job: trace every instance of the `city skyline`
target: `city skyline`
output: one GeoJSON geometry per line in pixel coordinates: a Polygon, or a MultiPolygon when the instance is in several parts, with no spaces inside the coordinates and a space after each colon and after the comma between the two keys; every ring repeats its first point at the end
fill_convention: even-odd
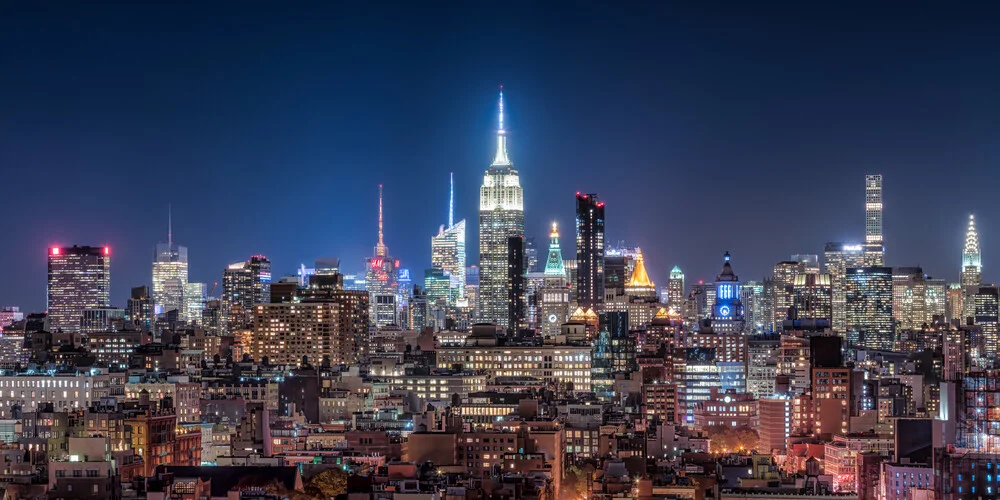
{"type": "MultiPolygon", "coordinates": [[[[275,119],[290,120],[292,80],[269,80],[240,94],[240,99],[206,106],[205,98],[232,81],[207,78],[205,68],[178,69],[179,59],[165,61],[180,83],[191,86],[191,102],[175,102],[187,117],[157,105],[139,116],[110,100],[119,86],[98,86],[122,71],[96,56],[108,48],[101,40],[85,39],[78,48],[93,67],[72,63],[69,50],[43,42],[38,49],[76,75],[92,75],[71,97],[57,97],[64,85],[53,80],[39,89],[28,88],[45,74],[22,55],[14,55],[12,79],[1,84],[11,95],[22,96],[4,119],[11,133],[0,136],[0,162],[15,167],[9,180],[13,185],[35,184],[46,169],[66,181],[51,189],[52,200],[10,220],[10,231],[26,237],[0,251],[0,258],[13,264],[0,293],[0,303],[32,311],[44,308],[45,249],[69,244],[113,247],[111,303],[122,308],[132,286],[150,285],[149,252],[162,237],[162,206],[173,202],[176,239],[189,248],[191,282],[219,282],[226,264],[260,253],[272,259],[276,278],[320,257],[339,256],[346,272],[360,272],[373,239],[372,186],[386,185],[386,234],[402,264],[418,275],[431,264],[426,241],[438,228],[447,191],[440,179],[455,171],[457,218],[473,218],[481,172],[492,155],[496,84],[506,83],[509,135],[525,194],[525,235],[543,241],[551,220],[570,227],[574,192],[598,192],[608,205],[607,242],[622,240],[643,248],[652,280],[663,284],[676,264],[691,283],[712,281],[716,266],[714,256],[727,249],[739,258],[742,276],[760,280],[777,261],[796,253],[822,253],[826,241],[864,242],[862,175],[883,173],[887,266],[921,266],[929,275],[957,282],[966,218],[972,212],[979,220],[985,283],[997,280],[989,265],[998,259],[990,228],[1000,214],[989,202],[986,187],[973,184],[957,204],[934,194],[929,187],[953,184],[958,178],[988,172],[994,153],[984,142],[982,120],[998,102],[978,93],[973,110],[960,77],[980,67],[931,53],[924,67],[954,70],[926,81],[944,97],[917,112],[900,107],[910,95],[889,95],[897,76],[867,66],[862,74],[886,78],[873,86],[848,78],[831,99],[848,107],[844,112],[816,102],[811,96],[831,89],[803,75],[796,88],[766,86],[771,79],[756,80],[740,90],[719,82],[712,96],[727,104],[698,118],[693,111],[712,102],[694,83],[721,75],[694,63],[704,51],[688,50],[676,54],[692,71],[661,91],[627,79],[636,72],[638,59],[601,63],[622,69],[622,79],[608,80],[575,55],[562,64],[576,76],[572,81],[552,72],[533,74],[518,66],[548,62],[555,54],[530,55],[530,46],[518,43],[497,52],[500,64],[481,72],[487,63],[467,52],[459,59],[466,69],[450,68],[449,92],[435,91],[429,81],[383,80],[384,69],[349,83],[342,95],[357,93],[367,80],[378,81],[391,97],[369,109],[359,127],[392,138],[391,148],[376,155],[362,154],[367,142],[348,147],[353,134],[338,134],[351,120],[311,115],[291,129],[260,128],[275,119]],[[152,171],[174,173],[139,196],[91,197],[72,190],[83,171],[94,171],[124,188],[125,171],[142,165],[152,171]],[[264,189],[266,207],[279,206],[282,192],[296,192],[303,202],[293,217],[277,210],[257,221],[229,216],[221,207],[234,201],[227,189],[264,189]],[[721,177],[746,189],[736,202],[754,209],[725,232],[715,231],[705,221],[720,220],[735,208],[710,206],[701,195],[721,177]],[[176,129],[204,117],[213,112],[212,126],[227,123],[250,133],[239,138],[213,131],[198,139],[176,129]],[[65,106],[53,116],[66,124],[47,131],[30,105],[53,95],[65,106]],[[403,137],[369,121],[391,122],[404,116],[420,116],[424,124],[403,137]],[[764,116],[747,99],[770,103],[777,116],[762,123],[768,134],[740,128],[764,116]],[[245,167],[259,173],[262,188],[229,181],[245,167]],[[269,130],[280,147],[264,151],[249,142],[269,130]],[[814,208],[817,223],[804,224],[789,206],[814,208]],[[246,98],[276,103],[258,114],[246,111],[246,98]],[[339,190],[336,196],[309,196],[316,181],[339,190]],[[110,112],[88,127],[95,113],[89,100],[109,106],[110,112]],[[638,93],[654,97],[646,102],[628,97],[627,85],[639,85],[638,93]],[[698,206],[704,216],[695,221],[681,216],[689,206],[698,206]],[[176,136],[177,145],[155,133],[156,122],[176,136]],[[949,113],[948,125],[928,120],[933,111],[949,113]],[[653,199],[664,200],[656,216],[644,215],[653,199]],[[607,176],[608,165],[625,169],[626,175],[607,176]],[[722,155],[713,150],[723,143],[733,152],[722,155]],[[583,101],[592,115],[581,115],[576,107],[583,101]],[[792,179],[804,180],[809,189],[795,188],[792,179]],[[788,187],[776,197],[771,184],[788,187]],[[336,146],[316,147],[331,138],[336,146]]],[[[837,49],[836,55],[808,68],[835,72],[853,55],[868,63],[892,53],[890,42],[861,48],[873,35],[862,29],[862,40],[837,49]]],[[[769,46],[798,32],[785,27],[770,38],[749,31],[747,60],[717,60],[728,65],[761,62],[769,46]]],[[[974,57],[975,23],[963,34],[953,29],[956,14],[940,22],[945,36],[935,42],[974,57]]],[[[904,17],[890,31],[910,37],[929,21],[904,17]]],[[[801,53],[791,50],[766,67],[785,75],[801,53]]],[[[184,95],[143,81],[152,95],[161,99],[184,95]]],[[[136,40],[140,47],[156,43],[171,36],[161,31],[136,40]]],[[[868,20],[852,20],[859,28],[871,28],[886,12],[874,11],[868,20]]],[[[650,29],[638,16],[625,16],[622,25],[650,29]]],[[[428,45],[437,46],[462,33],[448,30],[428,45]]],[[[16,17],[30,25],[42,18],[29,10],[16,17]]],[[[24,194],[7,193],[8,204],[25,205],[24,194]]],[[[293,60],[299,70],[315,67],[304,55],[293,60]]],[[[677,34],[684,40],[701,40],[696,28],[677,34]]],[[[209,43],[205,61],[221,55],[222,48],[209,43]]],[[[5,36],[24,43],[31,36],[9,30],[5,36]]],[[[266,71],[262,62],[251,59],[247,72],[266,71]]],[[[124,103],[136,104],[144,95],[126,92],[124,103]]],[[[284,55],[296,55],[294,44],[273,49],[284,55]]],[[[723,21],[733,23],[752,14],[736,12],[723,21]]],[[[814,27],[830,36],[831,25],[819,21],[814,27]]],[[[477,39],[476,49],[491,49],[495,43],[477,39]]],[[[478,241],[478,228],[469,226],[468,241],[478,241]]],[[[469,244],[470,264],[477,262],[478,251],[469,244]]],[[[692,12],[693,20],[708,24],[704,13],[692,12]]],[[[996,75],[989,73],[976,80],[988,84],[996,75]]],[[[125,28],[111,19],[111,33],[125,28]]],[[[305,36],[320,36],[306,23],[305,36]]],[[[635,47],[634,37],[617,45],[635,47]]],[[[807,38],[806,48],[821,43],[807,38]]]]}

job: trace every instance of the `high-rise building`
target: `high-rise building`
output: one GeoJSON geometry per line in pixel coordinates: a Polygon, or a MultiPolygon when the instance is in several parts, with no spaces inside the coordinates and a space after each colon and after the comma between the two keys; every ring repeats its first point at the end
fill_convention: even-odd
{"type": "Polygon", "coordinates": [[[846,298],[847,348],[852,349],[891,350],[894,342],[894,327],[892,310],[893,300],[893,276],[891,267],[864,267],[862,268],[848,268],[846,276],[846,298]]]}
{"type": "Polygon", "coordinates": [[[384,242],[383,223],[383,208],[382,185],[379,184],[378,241],[374,249],[374,256],[366,259],[366,269],[365,286],[371,297],[370,306],[370,318],[374,327],[378,328],[391,324],[398,324],[395,312],[387,311],[390,306],[398,306],[396,298],[389,300],[388,296],[396,297],[399,289],[398,282],[399,261],[389,256],[388,249],[384,242]],[[380,307],[381,311],[375,311],[376,307],[380,307]]]}
{"type": "Polygon", "coordinates": [[[807,273],[795,276],[793,286],[794,305],[799,319],[809,319],[824,320],[829,324],[832,314],[832,288],[830,275],[807,273]]]}
{"type": "Polygon", "coordinates": [[[499,128],[497,134],[497,149],[493,162],[485,172],[480,194],[479,247],[480,257],[479,261],[480,271],[477,311],[479,321],[494,323],[504,329],[514,325],[509,325],[508,306],[508,237],[524,237],[523,189],[520,185],[518,172],[508,157],[503,117],[503,95],[501,90],[499,104],[499,128]]]}
{"type": "Polygon", "coordinates": [[[576,296],[578,305],[585,309],[599,309],[604,299],[605,271],[605,215],[604,202],[600,201],[596,193],[582,194],[578,192],[576,196],[576,239],[577,265],[576,296]]]}
{"type": "Polygon", "coordinates": [[[231,263],[223,272],[221,304],[221,328],[223,334],[231,334],[249,325],[253,318],[254,282],[253,274],[248,261],[231,263]]]}
{"type": "Polygon", "coordinates": [[[934,325],[934,316],[939,316],[943,322],[947,317],[946,305],[947,303],[946,299],[947,283],[942,279],[928,277],[925,279],[926,293],[926,315],[925,322],[929,325],[934,325]]]}
{"type": "Polygon", "coordinates": [[[818,255],[814,254],[793,254],[790,260],[800,263],[805,274],[820,274],[820,269],[818,255]]]}
{"type": "Polygon", "coordinates": [[[982,284],[981,274],[982,270],[982,264],[980,247],[978,235],[975,225],[974,216],[970,214],[969,219],[969,223],[962,255],[961,284],[964,286],[978,286],[982,284]]]}
{"type": "Polygon", "coordinates": [[[24,314],[18,306],[7,306],[0,309],[0,332],[4,328],[16,322],[24,319],[24,314]]]}
{"type": "Polygon", "coordinates": [[[185,306],[184,295],[188,282],[188,250],[185,246],[176,245],[172,238],[172,218],[168,214],[168,242],[156,244],[152,273],[152,294],[154,315],[165,314],[170,311],[176,310],[180,318],[185,318],[185,306]]]}
{"type": "Polygon", "coordinates": [[[83,311],[89,308],[110,307],[110,247],[75,246],[72,247],[53,247],[48,250],[47,308],[51,329],[57,331],[76,332],[80,331],[83,311]]]}
{"type": "Polygon", "coordinates": [[[453,222],[453,206],[454,186],[452,177],[449,208],[448,227],[441,226],[438,234],[431,239],[431,255],[432,267],[440,269],[450,280],[449,306],[465,306],[466,266],[466,223],[464,219],[456,223],[453,222]]]}
{"type": "Polygon", "coordinates": [[[567,274],[563,262],[559,239],[557,224],[553,223],[550,235],[550,243],[544,270],[544,284],[542,288],[537,294],[539,313],[539,321],[543,338],[553,338],[560,333],[561,327],[569,318],[570,312],[570,300],[567,274]]]}
{"type": "Polygon", "coordinates": [[[926,287],[925,276],[921,267],[894,267],[893,272],[893,312],[898,328],[904,330],[919,330],[927,319],[926,294],[926,287]]]}
{"type": "Polygon", "coordinates": [[[996,356],[1000,339],[1000,330],[997,329],[1000,322],[1000,305],[998,305],[998,289],[994,287],[980,287],[976,293],[970,299],[974,306],[975,325],[981,329],[981,341],[973,344],[972,356],[980,361],[991,365],[996,356]]]}
{"type": "Polygon", "coordinates": [[[882,174],[866,175],[865,184],[866,188],[865,195],[865,209],[866,213],[865,222],[866,237],[864,248],[864,264],[869,267],[878,266],[884,266],[883,215],[883,183],[882,174]]]}
{"type": "Polygon", "coordinates": [[[964,294],[962,305],[962,314],[963,318],[975,317],[976,304],[972,297],[977,294],[982,283],[981,260],[981,253],[978,235],[975,225],[974,216],[970,214],[968,227],[962,254],[962,265],[960,277],[960,283],[963,288],[964,294]]]}
{"type": "Polygon", "coordinates": [[[190,324],[195,325],[200,324],[202,319],[202,313],[205,307],[207,288],[205,283],[193,283],[189,282],[185,288],[184,301],[185,312],[187,317],[186,321],[190,324]]]}
{"type": "Polygon", "coordinates": [[[793,304],[794,298],[794,283],[795,277],[805,273],[805,265],[797,261],[789,260],[776,263],[773,272],[773,313],[772,320],[775,330],[779,330],[784,320],[787,318],[788,310],[793,304]]]}
{"type": "Polygon", "coordinates": [[[716,297],[711,320],[712,331],[717,334],[731,334],[742,333],[744,329],[744,312],[741,300],[739,277],[734,273],[730,263],[731,256],[727,250],[724,255],[724,263],[715,283],[716,297]]]}
{"type": "Polygon", "coordinates": [[[740,289],[740,299],[744,309],[744,328],[747,333],[761,333],[765,331],[765,314],[767,303],[764,294],[764,287],[762,282],[754,281],[748,281],[743,283],[740,289]]]}
{"type": "Polygon", "coordinates": [[[834,332],[839,335],[843,335],[846,331],[846,299],[845,292],[846,270],[850,268],[864,267],[863,249],[862,245],[852,245],[836,242],[828,242],[825,247],[825,271],[830,277],[832,296],[832,314],[831,325],[834,332]]]}
{"type": "Polygon", "coordinates": [[[527,312],[525,303],[526,293],[526,272],[524,254],[524,236],[508,236],[507,241],[506,265],[507,274],[504,289],[507,294],[506,306],[507,312],[504,323],[508,332],[515,332],[519,329],[526,327],[527,312]]]}
{"type": "Polygon", "coordinates": [[[684,281],[685,277],[681,269],[675,265],[669,275],[667,287],[667,302],[668,308],[676,313],[680,314],[684,297],[685,286],[684,281]]]}
{"type": "Polygon", "coordinates": [[[148,286],[132,287],[130,297],[127,302],[126,313],[126,319],[134,322],[136,327],[148,331],[151,327],[153,318],[152,307],[152,303],[148,286]]]}
{"type": "Polygon", "coordinates": [[[253,256],[249,259],[248,264],[252,276],[253,300],[253,304],[263,304],[270,303],[271,265],[270,261],[263,255],[258,254],[253,256]]]}

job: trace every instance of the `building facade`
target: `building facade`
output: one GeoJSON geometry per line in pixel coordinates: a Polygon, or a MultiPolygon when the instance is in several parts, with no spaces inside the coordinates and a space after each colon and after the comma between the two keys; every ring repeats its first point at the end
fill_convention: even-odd
{"type": "Polygon", "coordinates": [[[51,247],[48,252],[47,307],[51,330],[55,331],[80,332],[83,310],[90,308],[110,307],[110,247],[77,246],[68,247],[51,247]]]}

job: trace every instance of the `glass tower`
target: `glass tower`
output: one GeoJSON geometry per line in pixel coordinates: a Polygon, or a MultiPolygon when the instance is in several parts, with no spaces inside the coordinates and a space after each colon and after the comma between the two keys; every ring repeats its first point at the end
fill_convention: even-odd
{"type": "Polygon", "coordinates": [[[80,332],[83,310],[94,308],[105,308],[110,306],[110,247],[74,246],[72,247],[52,247],[48,252],[47,309],[52,331],[80,332]]]}
{"type": "Polygon", "coordinates": [[[604,299],[605,270],[604,266],[605,214],[604,203],[599,200],[598,195],[593,193],[586,194],[576,193],[576,202],[577,298],[578,305],[585,309],[599,308],[604,299]]]}

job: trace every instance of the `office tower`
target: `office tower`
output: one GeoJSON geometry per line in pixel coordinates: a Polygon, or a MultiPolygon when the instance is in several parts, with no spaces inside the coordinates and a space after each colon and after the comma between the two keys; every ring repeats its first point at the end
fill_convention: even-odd
{"type": "Polygon", "coordinates": [[[830,277],[832,293],[832,314],[831,325],[834,332],[839,335],[843,335],[846,331],[846,304],[845,291],[846,269],[864,267],[862,245],[852,245],[836,242],[828,242],[825,247],[825,271],[830,277]]]}
{"type": "Polygon", "coordinates": [[[397,324],[395,311],[388,311],[390,306],[398,306],[396,298],[390,300],[388,296],[396,297],[398,290],[398,275],[399,261],[389,256],[388,249],[384,242],[383,223],[383,206],[382,187],[380,183],[379,188],[378,241],[374,249],[374,256],[366,259],[366,267],[365,286],[371,297],[369,314],[373,326],[377,328],[392,324],[397,324]],[[380,307],[381,311],[376,311],[376,306],[380,307]]]}
{"type": "Polygon", "coordinates": [[[744,331],[747,333],[760,333],[764,332],[766,319],[764,313],[766,309],[767,302],[764,297],[764,287],[762,282],[754,281],[749,281],[742,284],[740,288],[740,300],[744,309],[744,331]]]}
{"type": "Polygon", "coordinates": [[[604,299],[605,273],[605,215],[604,202],[600,201],[596,193],[582,194],[578,192],[576,196],[576,257],[577,261],[576,298],[578,305],[585,309],[599,309],[604,299]]]}
{"type": "Polygon", "coordinates": [[[975,304],[971,297],[977,293],[982,282],[981,265],[981,254],[979,240],[974,220],[974,216],[970,214],[969,221],[962,257],[962,265],[960,277],[960,282],[964,292],[962,314],[963,318],[970,318],[975,316],[975,304]]]}
{"type": "Polygon", "coordinates": [[[560,333],[562,324],[568,320],[570,313],[570,302],[567,273],[564,267],[559,240],[557,224],[553,223],[550,235],[550,244],[543,274],[544,278],[543,286],[536,296],[538,304],[541,331],[544,338],[553,338],[560,333]]]}
{"type": "Polygon", "coordinates": [[[504,322],[507,332],[516,332],[520,329],[526,327],[525,283],[524,236],[509,236],[507,240],[506,267],[507,273],[504,288],[507,294],[506,302],[507,312],[504,322]]]}
{"type": "Polygon", "coordinates": [[[712,331],[718,334],[742,333],[744,329],[744,314],[743,307],[740,297],[740,282],[738,276],[734,272],[730,263],[731,256],[727,250],[724,255],[724,263],[720,272],[716,277],[715,286],[716,295],[711,322],[712,331]]]}
{"type": "Polygon", "coordinates": [[[450,280],[450,289],[449,304],[453,306],[465,304],[466,269],[466,223],[464,219],[456,223],[453,222],[453,204],[454,188],[452,175],[449,209],[448,227],[441,226],[438,234],[431,239],[431,255],[432,267],[441,269],[450,280]]]}
{"type": "Polygon", "coordinates": [[[996,287],[980,287],[976,293],[971,297],[971,301],[974,305],[974,311],[975,325],[981,329],[981,341],[974,343],[980,345],[973,345],[972,354],[973,358],[979,358],[980,366],[987,366],[991,365],[996,356],[998,347],[998,324],[1000,312],[998,308],[998,291],[996,287]]]}
{"type": "Polygon", "coordinates": [[[846,337],[848,349],[891,350],[894,342],[894,327],[892,311],[893,297],[893,289],[892,269],[885,267],[864,267],[862,268],[848,268],[846,276],[846,337]]]}
{"type": "Polygon", "coordinates": [[[436,267],[425,270],[424,283],[425,296],[428,303],[435,307],[442,308],[446,306],[449,299],[451,291],[451,281],[449,276],[445,274],[445,270],[436,267]]]}
{"type": "Polygon", "coordinates": [[[882,192],[883,188],[882,175],[866,175],[865,207],[866,213],[865,222],[866,236],[864,248],[864,264],[869,267],[878,266],[884,266],[883,216],[883,199],[882,192]]]}
{"type": "Polygon", "coordinates": [[[793,304],[793,292],[794,280],[796,276],[805,273],[805,265],[796,261],[783,261],[775,264],[773,272],[773,322],[775,330],[780,330],[783,321],[787,318],[788,310],[793,304]]]}
{"type": "Polygon", "coordinates": [[[946,302],[947,285],[945,280],[929,277],[925,278],[926,294],[925,302],[926,308],[926,315],[925,322],[929,325],[934,325],[934,316],[939,316],[943,322],[947,317],[946,302]]]}
{"type": "Polygon", "coordinates": [[[261,304],[270,303],[271,267],[270,261],[263,255],[258,254],[251,257],[248,262],[252,277],[253,297],[253,304],[261,304]]]}
{"type": "Polygon", "coordinates": [[[894,267],[893,272],[893,309],[894,319],[899,329],[906,330],[915,330],[920,329],[927,319],[926,298],[926,289],[925,276],[921,267],[894,267]]]}
{"type": "Polygon", "coordinates": [[[183,299],[186,317],[186,321],[190,324],[195,325],[200,324],[202,319],[202,315],[205,305],[207,291],[206,283],[193,283],[189,282],[186,287],[183,299]]]}
{"type": "Polygon", "coordinates": [[[973,286],[977,287],[982,284],[981,275],[982,267],[981,254],[978,234],[975,225],[974,216],[970,214],[969,219],[969,223],[962,255],[961,282],[962,286],[973,286]]]}
{"type": "Polygon", "coordinates": [[[253,318],[254,282],[253,272],[248,261],[232,263],[223,272],[221,304],[221,329],[223,334],[231,334],[249,325],[253,318]]]}
{"type": "Polygon", "coordinates": [[[525,268],[527,273],[538,272],[538,251],[534,237],[527,237],[525,241],[525,268]]]}
{"type": "Polygon", "coordinates": [[[799,319],[808,319],[823,320],[830,323],[832,314],[832,288],[830,275],[808,273],[795,276],[793,286],[793,300],[797,315],[799,319]]]}
{"type": "Polygon", "coordinates": [[[685,277],[681,269],[675,265],[669,275],[667,287],[667,302],[669,309],[677,313],[680,313],[684,296],[685,287],[684,282],[685,277]]]}
{"type": "Polygon", "coordinates": [[[126,312],[127,312],[126,318],[135,323],[136,327],[147,331],[151,328],[153,317],[152,303],[148,286],[132,287],[130,297],[127,302],[126,312]]]}
{"type": "Polygon", "coordinates": [[[523,189],[520,185],[518,172],[508,157],[503,117],[503,95],[501,90],[499,104],[499,128],[497,134],[497,149],[493,162],[485,172],[480,194],[479,247],[480,257],[479,261],[480,271],[477,311],[479,321],[495,323],[503,329],[517,326],[509,324],[508,301],[510,292],[507,288],[508,280],[508,263],[507,254],[509,237],[524,237],[523,189]]]}
{"type": "Polygon", "coordinates": [[[630,278],[625,282],[625,295],[632,297],[636,296],[649,297],[656,297],[655,283],[649,277],[644,264],[644,258],[640,249],[637,249],[635,261],[630,278]]]}
{"type": "Polygon", "coordinates": [[[110,247],[75,246],[72,247],[53,247],[48,250],[47,309],[52,331],[79,332],[83,310],[89,308],[110,307],[110,247]]]}
{"type": "Polygon", "coordinates": [[[180,317],[185,317],[184,293],[188,282],[188,249],[183,246],[176,245],[172,238],[172,217],[168,205],[168,243],[158,243],[155,248],[154,260],[152,270],[152,295],[154,315],[164,314],[173,310],[177,310],[180,317]]]}
{"type": "Polygon", "coordinates": [[[619,311],[606,311],[599,314],[599,333],[592,349],[591,364],[591,387],[596,394],[603,399],[611,399],[613,395],[613,382],[615,373],[629,374],[639,369],[636,359],[636,342],[635,337],[629,334],[629,318],[627,312],[619,311]]]}

